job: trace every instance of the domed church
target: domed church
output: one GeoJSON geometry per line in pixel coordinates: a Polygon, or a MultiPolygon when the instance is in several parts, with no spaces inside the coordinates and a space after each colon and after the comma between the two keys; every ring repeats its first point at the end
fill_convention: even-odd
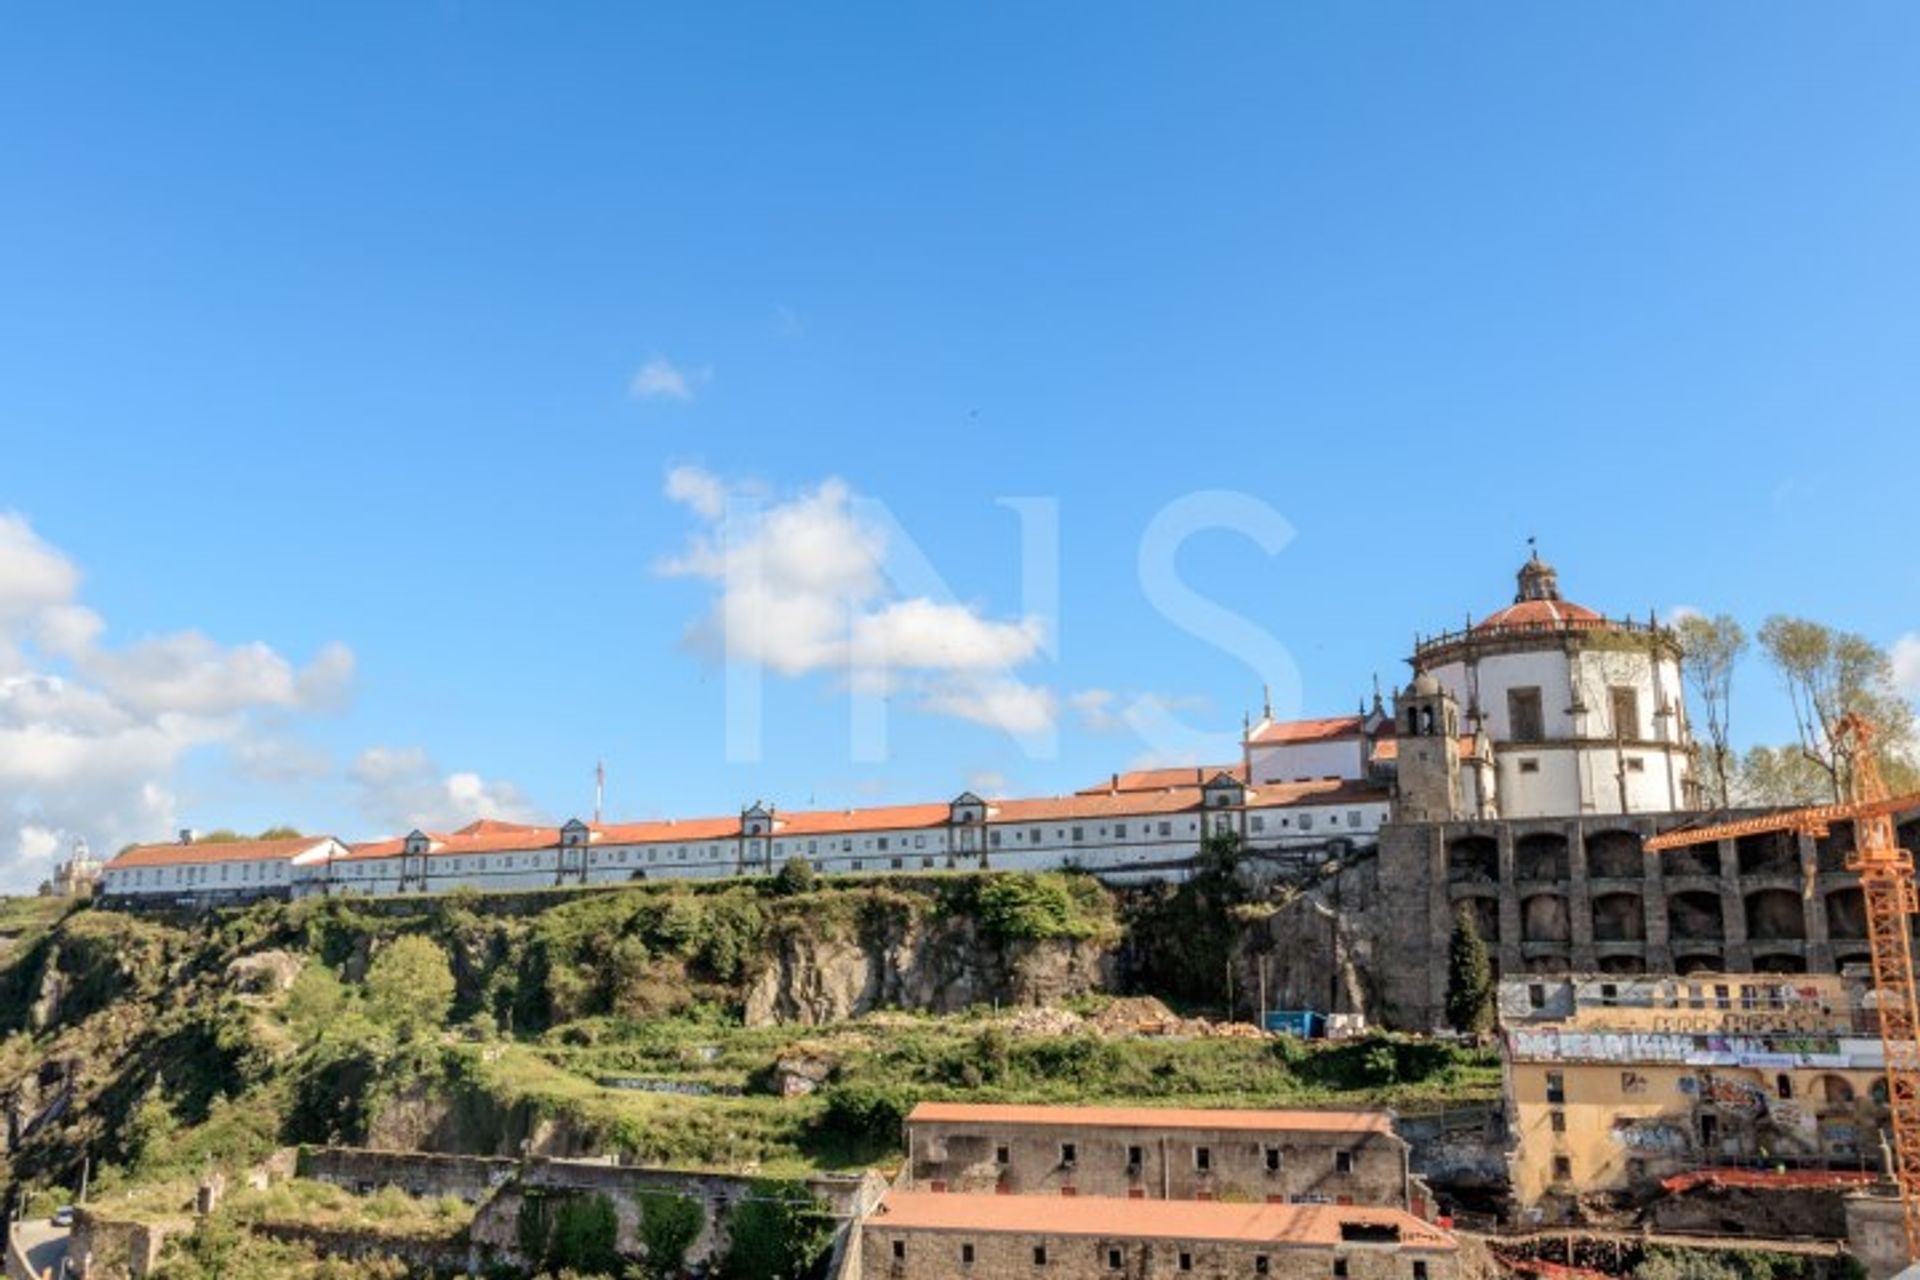
{"type": "Polygon", "coordinates": [[[1461,629],[1419,639],[1411,660],[1415,678],[1396,698],[1398,821],[1424,821],[1673,812],[1695,807],[1696,798],[1677,637],[1653,620],[1612,619],[1562,597],[1556,571],[1534,551],[1519,569],[1514,602],[1461,629]]]}

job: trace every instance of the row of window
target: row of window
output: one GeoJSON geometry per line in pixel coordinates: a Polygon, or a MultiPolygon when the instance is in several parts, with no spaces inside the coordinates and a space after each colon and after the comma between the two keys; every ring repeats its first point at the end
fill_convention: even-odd
{"type": "MultiPolygon", "coordinates": [[[[449,872],[526,869],[559,866],[551,851],[518,855],[454,856],[440,864],[449,872]]],[[[145,869],[134,869],[126,883],[137,885],[166,883],[164,872],[172,870],[174,884],[205,883],[216,869],[221,883],[229,881],[229,863],[215,867],[197,866],[152,869],[153,879],[148,881],[145,869]]],[[[332,865],[332,875],[354,879],[387,875],[384,862],[345,861],[332,865]]],[[[589,857],[596,865],[621,866],[643,865],[640,850],[593,850],[589,857]]],[[[684,862],[703,853],[699,846],[645,849],[644,864],[655,864],[663,859],[684,862]]],[[[1142,823],[1141,838],[1172,838],[1172,822],[1142,823]]],[[[1297,830],[1313,830],[1314,814],[1304,813],[1278,820],[1282,829],[1297,820],[1297,830]]],[[[1056,828],[1056,839],[1078,843],[1085,840],[1085,827],[1056,828]]],[[[261,865],[260,879],[285,879],[288,863],[261,865]]],[[[1027,831],[1012,830],[1013,843],[1021,843],[1023,836],[1036,847],[1044,841],[1045,830],[1027,831]]],[[[1364,825],[1363,811],[1350,809],[1345,816],[1346,826],[1356,829],[1364,825]]],[[[869,838],[864,844],[880,851],[889,850],[889,836],[869,838]]],[[[1130,825],[1121,822],[1112,826],[1111,839],[1128,839],[1130,825]]],[[[708,858],[718,861],[723,858],[723,845],[710,843],[703,851],[708,858]]],[[[1257,834],[1266,831],[1265,817],[1251,814],[1249,828],[1257,834]]],[[[255,863],[240,864],[242,881],[254,879],[255,863]]],[[[853,852],[854,842],[851,837],[839,839],[840,852],[853,852]]],[[[990,846],[1002,847],[1002,830],[990,831],[990,846]]],[[[787,853],[785,842],[773,841],[772,849],[776,858],[787,853]]],[[[808,839],[805,850],[810,855],[818,854],[819,839],[808,839]]],[[[925,835],[913,835],[911,849],[925,849],[925,835]]],[[[1331,826],[1342,826],[1340,812],[1328,815],[1331,826]]],[[[1098,827],[1099,838],[1108,838],[1108,827],[1098,827]]],[[[922,866],[933,867],[934,859],[923,856],[922,866]]],[[[903,859],[893,858],[893,869],[903,868],[903,859]]],[[[856,872],[864,867],[857,858],[850,864],[856,872]]],[[[837,840],[830,838],[825,843],[830,854],[837,840]]],[[[798,854],[800,841],[793,840],[793,852],[798,854]]],[[[907,837],[901,836],[900,847],[907,848],[907,837]]],[[[1190,832],[1195,823],[1185,823],[1190,832]]],[[[825,871],[824,861],[816,868],[825,871]]]]}
{"type": "MultiPolygon", "coordinates": [[[[1119,1272],[1127,1269],[1129,1251],[1125,1246],[1105,1244],[1098,1246],[1103,1257],[1105,1271],[1119,1272]]],[[[1056,1261],[1053,1246],[1045,1244],[1031,1245],[1032,1266],[1049,1267],[1056,1261]]],[[[1271,1255],[1262,1253],[1252,1256],[1251,1275],[1274,1275],[1271,1255]]],[[[1182,1249],[1176,1254],[1176,1269],[1180,1272],[1194,1272],[1196,1265],[1196,1255],[1192,1250],[1182,1249]]],[[[957,1248],[961,1266],[972,1267],[977,1261],[976,1245],[971,1242],[961,1242],[957,1248]]],[[[1333,1280],[1346,1280],[1349,1274],[1348,1260],[1343,1256],[1331,1259],[1330,1274],[1333,1280]]],[[[907,1239],[895,1239],[890,1246],[893,1261],[904,1263],[909,1256],[907,1239]]],[[[1429,1280],[1426,1260],[1412,1260],[1409,1275],[1411,1280],[1429,1280]]]]}
{"type": "MultiPolygon", "coordinates": [[[[1195,1171],[1207,1172],[1213,1169],[1212,1148],[1206,1145],[1196,1145],[1190,1152],[1195,1171]]],[[[1277,1146],[1265,1146],[1263,1150],[1264,1166],[1268,1172],[1279,1173],[1283,1167],[1283,1149],[1277,1146]]],[[[1062,1167],[1072,1168],[1077,1166],[1077,1143],[1062,1141],[1059,1145],[1059,1162],[1062,1167]]],[[[1334,1152],[1334,1172],[1341,1174],[1351,1173],[1354,1165],[1354,1152],[1345,1149],[1334,1152]]],[[[1131,1144],[1127,1147],[1126,1168],[1136,1171],[1145,1165],[1145,1147],[1131,1144]]],[[[1003,1167],[1011,1164],[1011,1147],[1003,1144],[996,1147],[996,1163],[1003,1167]]]]}

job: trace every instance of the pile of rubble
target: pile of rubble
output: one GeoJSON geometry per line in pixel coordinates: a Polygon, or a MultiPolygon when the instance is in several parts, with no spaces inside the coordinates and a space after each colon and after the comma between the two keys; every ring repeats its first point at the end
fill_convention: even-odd
{"type": "Polygon", "coordinates": [[[1041,1007],[1023,1010],[1008,1017],[1003,1024],[1013,1035],[1027,1036],[1087,1033],[1109,1038],[1144,1036],[1210,1038],[1263,1038],[1265,1033],[1251,1024],[1214,1022],[1205,1018],[1181,1018],[1156,997],[1140,996],[1116,998],[1090,1016],[1083,1017],[1063,1008],[1041,1007]]]}

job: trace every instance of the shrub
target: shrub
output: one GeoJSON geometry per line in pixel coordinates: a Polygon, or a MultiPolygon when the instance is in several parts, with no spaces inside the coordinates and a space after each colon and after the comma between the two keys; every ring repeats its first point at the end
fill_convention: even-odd
{"type": "Polygon", "coordinates": [[[991,936],[1003,941],[1085,937],[1095,932],[1094,923],[1088,919],[1076,899],[1066,875],[1043,873],[1021,875],[997,874],[982,880],[977,891],[976,906],[980,926],[991,936]]]}
{"type": "Polygon", "coordinates": [[[781,897],[795,896],[813,891],[818,882],[813,865],[806,858],[795,856],[787,860],[773,878],[771,887],[774,894],[781,897]]]}
{"type": "Polygon", "coordinates": [[[440,1026],[445,1021],[455,994],[455,982],[448,962],[440,947],[425,937],[410,935],[399,938],[382,949],[370,965],[366,980],[368,1001],[375,1018],[393,1029],[401,1039],[410,1039],[440,1026]]]}
{"type": "Polygon", "coordinates": [[[759,1181],[732,1212],[728,1230],[728,1246],[717,1267],[721,1280],[798,1280],[810,1274],[830,1246],[834,1223],[825,1206],[802,1183],[759,1181]]]}
{"type": "Polygon", "coordinates": [[[662,1192],[645,1192],[638,1197],[641,1214],[640,1238],[645,1254],[642,1271],[651,1280],[670,1280],[682,1272],[686,1252],[698,1237],[705,1223],[704,1210],[698,1201],[688,1197],[662,1192]]]}
{"type": "Polygon", "coordinates": [[[920,1100],[919,1092],[907,1085],[863,1084],[834,1084],[824,1091],[825,1104],[818,1123],[822,1129],[864,1142],[891,1148],[899,1143],[906,1116],[920,1100]]]}

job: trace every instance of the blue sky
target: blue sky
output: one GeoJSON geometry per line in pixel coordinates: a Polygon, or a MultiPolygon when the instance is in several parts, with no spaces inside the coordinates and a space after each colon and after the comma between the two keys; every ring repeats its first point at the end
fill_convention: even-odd
{"type": "MultiPolygon", "coordinates": [[[[76,833],[101,841],[284,820],[355,835],[466,804],[561,817],[590,807],[593,760],[607,759],[609,810],[622,816],[945,796],[974,780],[1016,791],[1064,790],[1161,753],[1113,720],[1145,697],[1199,729],[1230,733],[1262,682],[1239,650],[1180,628],[1142,590],[1137,559],[1154,518],[1192,495],[1230,490],[1264,502],[1294,533],[1272,556],[1228,521],[1180,547],[1179,577],[1283,643],[1306,711],[1340,711],[1401,666],[1413,635],[1501,605],[1532,533],[1573,597],[1599,608],[1806,612],[1893,644],[1920,626],[1908,521],[1919,450],[1920,15],[1904,6],[1676,5],[495,5],[449,4],[9,6],[0,17],[0,508],[16,517],[0,570],[0,673],[16,692],[0,730],[0,855],[20,878],[76,833]],[[696,635],[721,584],[670,570],[712,523],[665,492],[673,470],[778,512],[890,512],[898,530],[870,567],[895,574],[905,537],[953,592],[922,620],[970,637],[891,685],[885,759],[855,759],[844,668],[787,654],[765,680],[762,760],[728,760],[721,667],[696,635]],[[1025,629],[1020,524],[1006,498],[1058,503],[1060,608],[1042,645],[1025,629]],[[1023,720],[1054,727],[1040,747],[967,716],[1008,690],[1023,720]]],[[[1748,670],[1743,737],[1788,731],[1768,674],[1748,670]]],[[[866,618],[909,622],[914,582],[861,589],[866,618]]]]}

